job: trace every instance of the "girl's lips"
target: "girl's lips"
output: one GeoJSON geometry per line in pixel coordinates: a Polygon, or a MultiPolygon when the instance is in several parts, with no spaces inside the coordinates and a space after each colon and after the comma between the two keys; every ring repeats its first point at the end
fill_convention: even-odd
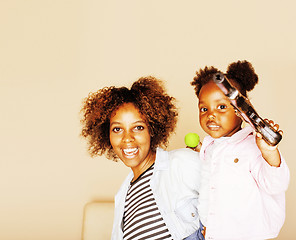
{"type": "Polygon", "coordinates": [[[214,131],[219,129],[221,127],[219,125],[214,122],[209,122],[208,124],[207,122],[207,126],[210,130],[214,131]]]}

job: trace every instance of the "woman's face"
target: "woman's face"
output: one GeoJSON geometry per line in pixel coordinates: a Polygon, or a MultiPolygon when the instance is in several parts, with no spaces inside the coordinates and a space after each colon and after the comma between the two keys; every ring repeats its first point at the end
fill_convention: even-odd
{"type": "Polygon", "coordinates": [[[236,115],[233,107],[228,99],[214,82],[209,82],[202,87],[199,94],[199,114],[200,124],[204,131],[208,134],[214,138],[227,137],[232,136],[236,132],[241,129],[242,119],[236,115]]]}
{"type": "Polygon", "coordinates": [[[140,113],[136,107],[131,103],[126,103],[121,106],[114,112],[111,114],[110,123],[110,141],[113,149],[117,155],[122,161],[124,164],[132,169],[134,173],[134,180],[143,172],[154,162],[155,158],[155,154],[151,151],[150,146],[150,142],[151,138],[146,120],[140,113]]]}

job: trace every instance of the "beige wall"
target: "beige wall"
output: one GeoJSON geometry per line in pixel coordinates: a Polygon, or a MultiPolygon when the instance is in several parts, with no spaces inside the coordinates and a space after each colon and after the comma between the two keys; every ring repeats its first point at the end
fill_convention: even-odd
{"type": "Polygon", "coordinates": [[[291,170],[291,181],[287,196],[287,215],[285,224],[278,238],[282,240],[293,239],[296,233],[294,219],[296,211],[294,204],[296,200],[294,175],[296,165],[292,148],[295,141],[295,109],[294,105],[296,56],[295,1],[284,0],[280,2],[271,0],[227,1],[207,1],[187,0],[183,1],[161,0],[140,1],[56,0],[0,0],[0,112],[0,239],[11,240],[79,240],[81,235],[83,205],[91,200],[112,198],[128,171],[122,164],[111,162],[103,158],[92,159],[87,155],[85,142],[79,138],[80,125],[78,112],[81,106],[81,100],[90,92],[107,85],[129,85],[140,76],[151,75],[164,79],[169,93],[177,98],[180,109],[179,127],[171,140],[170,148],[184,147],[183,136],[191,130],[205,136],[199,126],[193,89],[189,84],[198,68],[212,64],[224,71],[231,61],[246,59],[251,61],[260,77],[260,83],[251,94],[252,102],[262,116],[276,120],[286,134],[280,146],[291,170]]]}

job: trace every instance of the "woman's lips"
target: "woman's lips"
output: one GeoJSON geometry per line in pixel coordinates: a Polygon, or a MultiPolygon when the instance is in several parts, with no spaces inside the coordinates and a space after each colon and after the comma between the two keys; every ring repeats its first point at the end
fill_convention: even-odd
{"type": "Polygon", "coordinates": [[[125,148],[123,149],[123,153],[127,156],[133,156],[137,154],[139,150],[139,149],[135,147],[136,148],[125,148]]]}

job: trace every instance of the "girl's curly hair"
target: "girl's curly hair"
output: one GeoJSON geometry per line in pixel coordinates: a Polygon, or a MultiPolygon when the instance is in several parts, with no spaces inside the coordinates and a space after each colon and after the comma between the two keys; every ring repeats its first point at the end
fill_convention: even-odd
{"type": "MultiPolygon", "coordinates": [[[[258,77],[251,63],[245,60],[239,61],[229,64],[226,73],[227,78],[233,82],[235,86],[237,86],[242,94],[247,97],[247,92],[251,91],[255,86],[258,82],[258,77]]],[[[205,68],[200,70],[196,72],[196,75],[191,83],[194,87],[195,93],[198,98],[201,87],[210,81],[212,81],[213,75],[221,71],[214,67],[213,66],[209,67],[206,66],[205,68]]]]}
{"type": "Polygon", "coordinates": [[[196,75],[191,83],[192,86],[194,86],[195,93],[197,97],[199,97],[199,93],[202,87],[203,86],[209,82],[212,81],[213,77],[213,75],[219,72],[220,72],[217,68],[213,67],[214,66],[208,67],[207,66],[203,69],[198,70],[200,71],[196,71],[196,75]]]}
{"type": "Polygon", "coordinates": [[[146,119],[151,137],[151,142],[150,147],[154,152],[158,146],[167,147],[169,136],[175,130],[178,113],[175,104],[175,99],[166,94],[165,90],[161,81],[151,76],[143,77],[134,82],[131,88],[121,87],[118,88],[113,86],[103,88],[94,93],[90,93],[87,98],[84,99],[81,111],[83,114],[81,121],[83,127],[80,135],[88,140],[88,151],[92,157],[105,154],[107,158],[117,161],[118,158],[112,148],[109,137],[110,120],[111,114],[115,111],[122,105],[126,103],[133,103],[140,113],[146,119]]]}

